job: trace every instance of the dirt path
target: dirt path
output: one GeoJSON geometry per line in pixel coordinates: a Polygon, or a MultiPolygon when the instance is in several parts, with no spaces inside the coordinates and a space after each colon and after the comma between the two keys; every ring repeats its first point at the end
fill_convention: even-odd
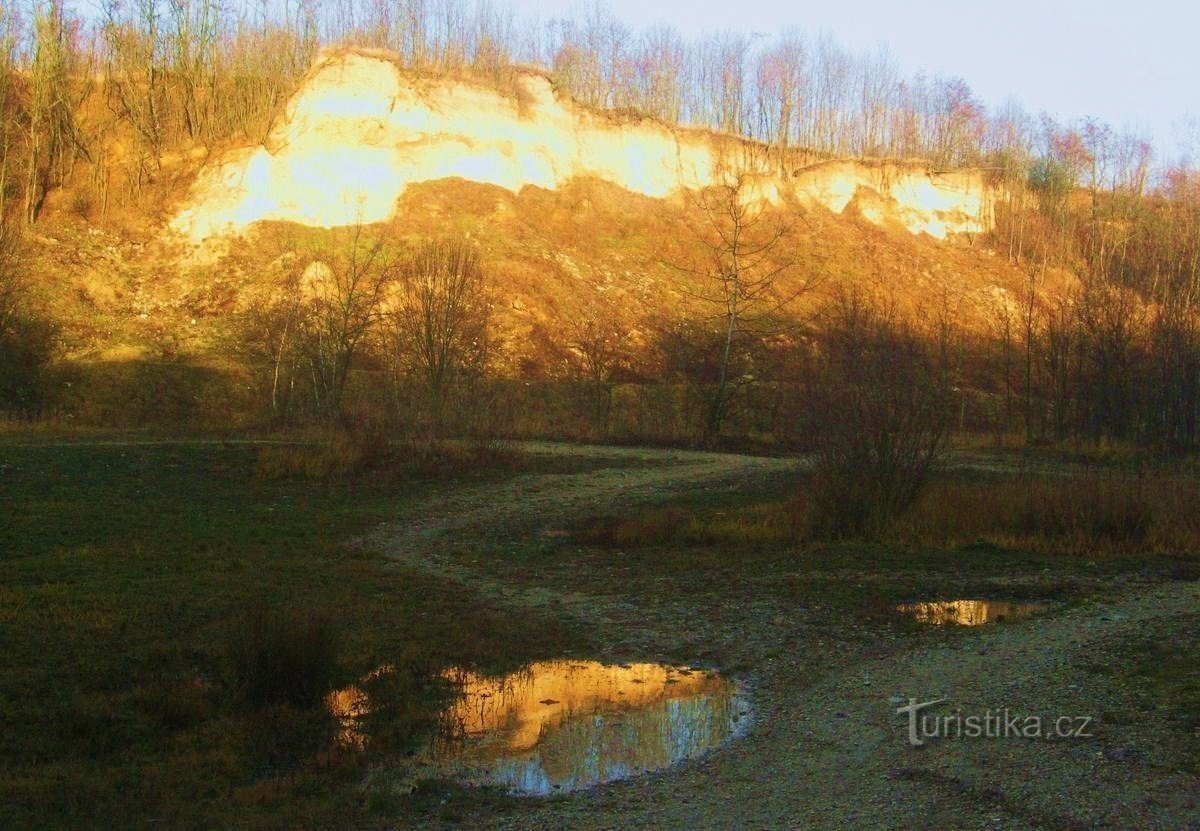
{"type": "MultiPolygon", "coordinates": [[[[436,827],[492,827],[522,829],[606,829],[947,828],[970,829],[1200,828],[1200,778],[1162,768],[1160,724],[1122,722],[1126,699],[1117,681],[1084,670],[1089,665],[1104,664],[1130,637],[1159,630],[1168,638],[1172,623],[1200,609],[1200,586],[1192,582],[1130,585],[1121,596],[1029,621],[912,642],[886,642],[813,665],[812,653],[757,650],[750,680],[757,720],[748,738],[675,770],[612,784],[586,793],[554,799],[510,801],[503,817],[480,814],[432,824],[436,827]],[[909,700],[951,699],[933,712],[981,715],[1007,707],[1017,715],[1088,717],[1091,736],[1050,741],[1015,737],[929,741],[921,748],[908,744],[908,721],[895,710],[909,700]]],[[[702,453],[540,446],[536,452],[589,454],[627,464],[587,473],[521,476],[503,485],[470,488],[427,503],[363,541],[405,565],[452,577],[514,608],[547,606],[597,627],[635,626],[610,597],[538,583],[482,563],[508,544],[558,529],[573,518],[697,488],[735,489],[758,477],[787,476],[796,462],[702,453]]],[[[682,631],[701,617],[683,598],[664,600],[664,610],[639,610],[640,626],[682,631]]],[[[728,612],[746,632],[779,628],[750,597],[728,612]]],[[[793,638],[816,639],[800,608],[789,618],[793,638]]],[[[710,635],[737,641],[740,630],[710,635]]]]}
{"type": "Polygon", "coordinates": [[[584,594],[545,591],[535,586],[521,586],[499,579],[474,566],[483,558],[539,535],[552,539],[567,523],[619,507],[653,502],[702,489],[736,491],[756,479],[788,476],[802,465],[798,460],[688,451],[533,443],[524,444],[527,452],[613,461],[616,465],[582,473],[522,475],[502,484],[464,488],[413,506],[400,521],[384,526],[359,543],[409,567],[448,576],[508,606],[524,607],[554,605],[557,613],[573,615],[589,625],[608,625],[604,602],[584,594]]]}

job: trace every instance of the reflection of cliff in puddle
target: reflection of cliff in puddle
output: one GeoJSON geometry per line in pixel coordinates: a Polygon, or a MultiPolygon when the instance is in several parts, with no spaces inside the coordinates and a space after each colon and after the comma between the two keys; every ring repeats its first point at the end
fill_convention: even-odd
{"type": "Polygon", "coordinates": [[[747,709],[732,683],[708,671],[648,664],[614,666],[594,662],[541,662],[498,680],[467,674],[460,675],[464,698],[447,712],[451,737],[434,754],[450,762],[461,778],[481,784],[494,784],[525,793],[543,793],[580,788],[668,766],[684,758],[696,756],[730,738],[747,709]]]}
{"type": "Polygon", "coordinates": [[[500,786],[524,794],[543,794],[573,790],[666,767],[683,759],[697,756],[733,737],[747,721],[748,704],[733,683],[709,671],[651,664],[607,665],[594,662],[551,661],[538,663],[499,679],[456,670],[448,675],[463,693],[443,714],[443,729],[422,760],[439,774],[475,784],[500,786]]]}
{"type": "Polygon", "coordinates": [[[1021,620],[1032,616],[1048,608],[1047,604],[1041,603],[986,600],[949,600],[910,603],[898,606],[897,610],[922,623],[939,625],[948,624],[967,626],[977,626],[995,622],[1021,620]]]}

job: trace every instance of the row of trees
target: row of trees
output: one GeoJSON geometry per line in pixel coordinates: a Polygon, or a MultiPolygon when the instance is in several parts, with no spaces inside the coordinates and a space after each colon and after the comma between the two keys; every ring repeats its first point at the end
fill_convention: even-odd
{"type": "MultiPolygon", "coordinates": [[[[998,294],[991,337],[978,338],[956,329],[950,308],[930,316],[926,329],[907,329],[893,302],[844,297],[835,285],[821,302],[812,295],[827,288],[816,279],[800,280],[788,238],[795,218],[747,199],[748,174],[740,168],[727,171],[724,184],[695,195],[682,229],[692,237],[690,260],[678,263],[681,317],[640,323],[639,328],[655,332],[656,369],[629,351],[619,309],[598,306],[564,326],[560,347],[592,430],[608,430],[616,381],[621,378],[659,379],[687,391],[681,407],[700,436],[716,440],[732,423],[807,442],[824,429],[819,421],[803,422],[806,401],[821,400],[819,368],[838,354],[854,354],[843,333],[875,328],[874,339],[894,344],[893,366],[870,384],[892,389],[915,353],[927,356],[959,393],[940,392],[936,409],[957,414],[960,426],[1024,433],[1029,441],[1108,438],[1190,448],[1200,440],[1200,322],[1195,304],[1200,286],[1200,217],[1193,179],[1174,181],[1170,195],[1146,201],[1140,219],[1115,236],[1110,210],[1120,210],[1120,190],[1106,188],[1096,201],[1071,208],[1059,247],[1044,250],[1032,244],[1013,258],[1027,276],[1022,290],[998,294]],[[1066,289],[1050,255],[1076,248],[1082,278],[1066,289]]],[[[400,404],[409,405],[412,379],[419,378],[429,418],[438,423],[455,381],[481,379],[492,347],[483,272],[476,251],[464,240],[426,244],[410,250],[390,246],[357,227],[335,246],[299,248],[282,258],[284,278],[256,325],[271,374],[271,402],[277,416],[300,410],[335,419],[352,362],[389,371],[400,404]]],[[[846,358],[836,374],[854,379],[854,361],[846,358]]],[[[926,409],[920,418],[937,423],[926,409]]]]}
{"type": "Polygon", "coordinates": [[[1170,448],[1196,447],[1200,439],[1200,321],[1196,306],[1195,271],[1185,276],[1155,272],[1159,282],[1154,292],[1148,294],[1104,276],[1089,273],[1077,287],[1065,294],[1042,291],[1036,272],[1030,273],[1025,293],[999,302],[995,315],[996,391],[1003,401],[1001,422],[1013,430],[1023,429],[1027,440],[1110,439],[1148,443],[1170,448]]]}
{"type": "Polygon", "coordinates": [[[1068,187],[1114,182],[1140,192],[1148,182],[1149,147],[1133,135],[1119,135],[1093,122],[1066,128],[1045,117],[1036,120],[1013,105],[990,113],[961,78],[905,77],[884,48],[857,55],[827,36],[813,37],[792,29],[769,38],[726,31],[689,42],[668,26],[633,31],[596,2],[572,18],[520,19],[511,8],[485,1],[473,6],[454,0],[304,0],[282,4],[188,0],[104,0],[97,14],[82,18],[65,8],[64,0],[33,0],[26,10],[6,4],[0,15],[0,198],[19,197],[28,219],[35,219],[46,191],[65,180],[82,160],[87,166],[96,195],[106,201],[113,183],[122,199],[141,199],[143,186],[157,177],[165,154],[181,147],[218,145],[231,140],[261,141],[282,102],[323,45],[347,44],[388,49],[413,69],[503,82],[515,63],[549,68],[560,88],[592,106],[632,110],[664,119],[749,135],[776,147],[797,146],[828,155],[924,157],[941,166],[986,165],[1013,182],[1038,184],[1042,207],[1049,209],[1068,187]]]}

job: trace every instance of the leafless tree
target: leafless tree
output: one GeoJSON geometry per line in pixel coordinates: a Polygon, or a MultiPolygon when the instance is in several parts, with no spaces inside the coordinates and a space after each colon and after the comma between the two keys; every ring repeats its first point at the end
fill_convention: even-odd
{"type": "Polygon", "coordinates": [[[8,204],[10,197],[10,176],[19,169],[15,158],[21,134],[20,121],[24,115],[19,91],[18,74],[18,35],[21,23],[15,6],[6,5],[0,8],[0,218],[8,216],[8,204]]]}
{"type": "Polygon", "coordinates": [[[789,221],[769,206],[754,189],[765,163],[756,157],[722,167],[719,184],[698,190],[693,199],[703,220],[690,226],[698,242],[698,261],[675,266],[693,277],[693,286],[683,292],[703,307],[707,319],[719,329],[719,354],[716,358],[716,377],[709,390],[705,429],[709,438],[719,435],[740,390],[752,377],[738,371],[750,343],[778,331],[780,314],[799,295],[813,286],[802,282],[782,292],[779,279],[793,268],[794,263],[781,244],[790,228],[789,221]]]}
{"type": "Polygon", "coordinates": [[[389,299],[387,340],[396,371],[415,373],[422,381],[428,396],[434,426],[440,428],[450,388],[471,372],[482,368],[487,360],[489,348],[488,332],[491,310],[484,272],[477,247],[465,236],[420,242],[400,263],[394,294],[389,299]]]}
{"type": "Polygon", "coordinates": [[[568,364],[572,377],[578,381],[592,419],[601,431],[606,431],[611,412],[613,392],[613,375],[628,359],[623,333],[617,323],[616,310],[608,304],[603,303],[568,323],[568,364]]]}
{"type": "Polygon", "coordinates": [[[278,418],[290,417],[298,406],[323,423],[334,424],[343,417],[343,398],[350,369],[358,359],[381,315],[381,302],[390,285],[397,279],[399,253],[386,234],[374,233],[359,223],[349,228],[316,233],[306,239],[283,239],[279,281],[268,300],[249,314],[250,339],[269,364],[269,384],[272,410],[278,418]]]}
{"type": "Polygon", "coordinates": [[[30,67],[27,150],[28,156],[25,190],[25,219],[32,223],[37,217],[49,188],[62,182],[67,173],[67,168],[85,148],[76,129],[76,111],[78,102],[72,99],[70,84],[73,57],[62,0],[46,0],[34,6],[34,32],[33,55],[30,67]]]}

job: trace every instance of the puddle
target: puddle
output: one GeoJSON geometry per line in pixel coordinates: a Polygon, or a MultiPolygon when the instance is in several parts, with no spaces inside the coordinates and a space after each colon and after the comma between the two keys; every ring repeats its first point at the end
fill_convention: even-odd
{"type": "Polygon", "coordinates": [[[978,626],[996,622],[1026,619],[1046,610],[1050,605],[1045,603],[975,600],[930,601],[905,604],[896,607],[898,611],[909,616],[922,623],[938,625],[949,624],[964,626],[978,626]]]}
{"type": "MultiPolygon", "coordinates": [[[[567,792],[668,767],[684,759],[696,757],[742,733],[749,723],[749,704],[736,684],[709,670],[651,664],[610,665],[587,661],[552,661],[535,663],[506,677],[488,678],[456,669],[445,675],[461,689],[461,695],[441,713],[439,733],[415,759],[413,775],[452,778],[468,784],[498,786],[516,794],[539,795],[567,792]]],[[[359,732],[358,720],[370,710],[370,700],[358,687],[333,692],[328,701],[331,710],[343,721],[342,745],[363,748],[370,737],[359,732]]]]}

